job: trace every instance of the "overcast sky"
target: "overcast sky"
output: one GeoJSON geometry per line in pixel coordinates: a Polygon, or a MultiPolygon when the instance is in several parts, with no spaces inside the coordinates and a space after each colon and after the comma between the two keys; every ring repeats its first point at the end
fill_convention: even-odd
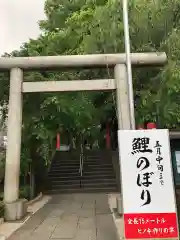
{"type": "Polygon", "coordinates": [[[0,54],[6,52],[10,52],[19,48],[22,43],[26,41],[30,38],[36,38],[39,34],[39,28],[37,22],[38,21],[45,18],[44,13],[44,0],[0,0],[0,33],[1,31],[0,38],[0,54]]]}

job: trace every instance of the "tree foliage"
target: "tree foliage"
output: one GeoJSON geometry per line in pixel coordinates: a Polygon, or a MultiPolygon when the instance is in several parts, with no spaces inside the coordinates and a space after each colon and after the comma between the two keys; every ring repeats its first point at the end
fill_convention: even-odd
{"type": "MultiPolygon", "coordinates": [[[[180,59],[180,4],[178,0],[159,0],[155,1],[143,0],[131,0],[129,3],[129,16],[130,26],[131,48],[131,52],[148,52],[165,51],[168,56],[168,64],[162,68],[133,69],[134,97],[139,96],[139,100],[136,104],[136,122],[139,123],[149,120],[154,121],[158,111],[161,127],[178,128],[180,121],[180,71],[178,67],[180,59]]],[[[30,56],[103,53],[119,53],[124,52],[124,40],[122,7],[119,0],[46,0],[45,6],[46,20],[41,20],[39,23],[41,30],[41,34],[38,39],[30,39],[28,43],[23,44],[20,51],[14,51],[6,56],[30,56]]],[[[80,136],[86,129],[90,128],[92,133],[97,137],[98,131],[96,126],[100,125],[100,120],[105,117],[116,118],[116,107],[114,93],[109,93],[89,93],[29,94],[24,96],[23,133],[23,158],[30,159],[30,155],[29,146],[34,142],[34,138],[38,140],[38,151],[44,159],[49,159],[57,130],[61,127],[68,129],[76,137],[80,136]]],[[[25,81],[40,81],[84,79],[88,79],[108,77],[113,77],[111,70],[107,64],[106,69],[100,70],[74,70],[66,72],[33,72],[25,74],[25,81]]],[[[9,82],[7,81],[8,75],[4,74],[1,77],[0,95],[1,103],[5,114],[7,109],[8,94],[9,82]]]]}

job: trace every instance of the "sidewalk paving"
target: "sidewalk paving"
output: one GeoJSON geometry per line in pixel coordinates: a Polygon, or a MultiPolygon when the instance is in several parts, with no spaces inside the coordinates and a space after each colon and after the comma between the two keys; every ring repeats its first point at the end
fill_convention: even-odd
{"type": "Polygon", "coordinates": [[[18,230],[13,235],[8,238],[10,240],[47,240],[51,239],[62,240],[68,239],[77,240],[118,240],[116,230],[111,213],[108,202],[108,194],[72,194],[70,195],[59,195],[53,196],[52,200],[41,209],[34,215],[18,230]]]}

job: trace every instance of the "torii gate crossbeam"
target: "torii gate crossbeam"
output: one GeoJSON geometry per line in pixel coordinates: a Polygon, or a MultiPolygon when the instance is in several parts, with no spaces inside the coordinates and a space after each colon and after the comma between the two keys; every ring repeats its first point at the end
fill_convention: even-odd
{"type": "MultiPolygon", "coordinates": [[[[89,67],[97,67],[114,66],[117,64],[126,64],[126,54],[122,53],[123,54],[102,54],[80,55],[54,56],[48,56],[26,57],[20,57],[0,58],[0,69],[5,70],[9,70],[13,68],[20,68],[24,70],[46,69],[46,70],[66,67],[66,68],[89,67]]],[[[131,61],[132,65],[147,66],[163,66],[167,61],[167,57],[165,53],[159,52],[155,53],[151,52],[152,53],[131,53],[131,61]]]]}

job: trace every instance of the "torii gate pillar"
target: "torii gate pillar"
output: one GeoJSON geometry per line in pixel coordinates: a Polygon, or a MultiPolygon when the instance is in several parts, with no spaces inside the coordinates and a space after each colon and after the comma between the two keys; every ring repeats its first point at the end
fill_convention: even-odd
{"type": "Polygon", "coordinates": [[[19,204],[18,200],[19,196],[19,183],[20,169],[21,139],[22,117],[22,91],[23,75],[23,71],[19,68],[15,68],[10,70],[10,92],[9,96],[8,119],[8,124],[7,137],[8,141],[7,144],[6,159],[5,178],[4,191],[5,213],[5,220],[16,220],[21,217],[19,211],[19,204]]]}

